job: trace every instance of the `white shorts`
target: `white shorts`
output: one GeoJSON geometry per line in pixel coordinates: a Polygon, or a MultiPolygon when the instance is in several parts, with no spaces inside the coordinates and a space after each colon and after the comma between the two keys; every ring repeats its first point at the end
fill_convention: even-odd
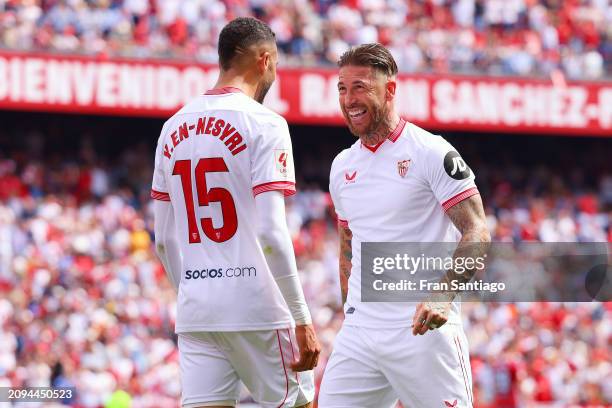
{"type": "Polygon", "coordinates": [[[334,349],[327,364],[320,389],[318,408],[380,408],[393,407],[399,398],[405,407],[416,408],[463,408],[472,407],[473,399],[471,384],[471,372],[468,353],[467,341],[461,325],[447,323],[440,328],[429,332],[422,336],[412,336],[412,328],[376,329],[343,325],[335,340],[334,349]]]}
{"type": "Polygon", "coordinates": [[[179,358],[182,386],[182,394],[181,403],[183,407],[191,407],[217,405],[235,406],[239,398],[242,381],[250,392],[252,397],[263,407],[292,407],[306,404],[314,399],[314,380],[312,371],[296,373],[291,370],[290,363],[298,358],[297,350],[294,346],[293,334],[290,329],[258,331],[182,333],[178,335],[179,358]]]}

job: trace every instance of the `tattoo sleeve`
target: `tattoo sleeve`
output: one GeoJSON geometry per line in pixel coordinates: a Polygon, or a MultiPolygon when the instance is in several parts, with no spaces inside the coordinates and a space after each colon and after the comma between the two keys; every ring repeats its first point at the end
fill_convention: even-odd
{"type": "Polygon", "coordinates": [[[352,231],[347,227],[339,226],[339,241],[340,245],[339,264],[340,283],[343,306],[346,301],[348,292],[348,280],[351,274],[352,260],[352,231]]]}
{"type": "MultiPolygon", "coordinates": [[[[474,259],[485,255],[489,248],[491,238],[486,224],[486,220],[482,202],[480,195],[475,195],[466,199],[449,209],[447,214],[453,223],[462,234],[461,239],[453,255],[454,258],[470,258],[474,259]]],[[[442,281],[450,284],[451,281],[468,282],[473,278],[477,268],[467,269],[462,273],[457,273],[453,270],[448,270],[442,281]]],[[[453,292],[452,297],[457,294],[453,292]]]]}

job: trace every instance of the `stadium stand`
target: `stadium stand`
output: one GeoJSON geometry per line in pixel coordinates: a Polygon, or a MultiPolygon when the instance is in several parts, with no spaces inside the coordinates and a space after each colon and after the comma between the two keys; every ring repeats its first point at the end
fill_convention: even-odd
{"type": "Polygon", "coordinates": [[[612,5],[606,0],[332,0],[183,0],[0,0],[0,47],[11,49],[48,51],[94,55],[101,57],[118,56],[184,59],[216,64],[216,40],[222,27],[233,18],[240,15],[253,15],[267,22],[276,33],[282,55],[281,64],[297,66],[334,65],[340,54],[350,45],[368,42],[379,42],[393,50],[401,72],[450,72],[495,75],[532,75],[547,76],[562,72],[570,79],[599,79],[612,73],[612,5]]]}

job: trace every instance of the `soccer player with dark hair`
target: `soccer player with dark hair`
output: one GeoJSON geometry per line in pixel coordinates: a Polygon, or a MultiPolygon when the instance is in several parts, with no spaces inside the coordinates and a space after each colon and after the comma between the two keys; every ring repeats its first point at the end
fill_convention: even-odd
{"type": "Polygon", "coordinates": [[[224,27],[219,38],[219,55],[220,75],[215,87],[183,107],[165,123],[158,141],[152,187],[154,205],[156,250],[170,279],[178,291],[176,331],[178,335],[183,407],[232,407],[237,404],[242,380],[260,406],[267,407],[309,407],[314,397],[314,382],[312,369],[316,366],[320,350],[298,276],[294,252],[285,217],[284,196],[296,193],[291,141],[286,120],[261,104],[275,78],[278,55],[274,34],[266,24],[254,18],[237,18],[224,27]]]}
{"type": "MultiPolygon", "coordinates": [[[[448,142],[400,118],[395,108],[397,66],[390,52],[379,44],[364,44],[347,51],[339,60],[339,103],[348,128],[358,139],[351,147],[341,152],[333,161],[330,177],[330,193],[338,216],[340,240],[340,277],[345,320],[337,338],[323,378],[319,399],[319,408],[361,407],[384,408],[393,406],[399,398],[406,408],[472,407],[471,377],[467,344],[461,324],[458,305],[453,292],[440,293],[420,303],[398,302],[363,302],[361,298],[361,242],[457,242],[456,256],[480,256],[490,240],[481,199],[475,184],[473,172],[448,142]]],[[[443,279],[467,279],[450,270],[443,279]]]]}

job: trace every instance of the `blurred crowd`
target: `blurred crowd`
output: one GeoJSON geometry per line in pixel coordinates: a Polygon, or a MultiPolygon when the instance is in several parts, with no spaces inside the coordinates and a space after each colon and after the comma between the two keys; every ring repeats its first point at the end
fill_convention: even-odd
{"type": "MultiPolygon", "coordinates": [[[[173,332],[175,317],[175,296],[154,253],[151,202],[149,198],[153,146],[133,147],[111,157],[101,157],[94,146],[82,141],[78,155],[58,156],[40,147],[34,139],[27,144],[43,154],[11,150],[0,151],[0,386],[75,386],[79,394],[65,403],[86,407],[103,406],[118,389],[125,390],[136,407],[175,406],[180,390],[176,342],[173,332]]],[[[533,406],[559,402],[564,406],[609,406],[612,402],[611,326],[612,303],[585,303],[463,304],[463,318],[470,345],[476,406],[480,408],[533,406]]],[[[612,174],[601,173],[597,180],[555,176],[559,169],[506,168],[499,174],[491,164],[471,164],[478,176],[494,241],[612,241],[612,174]]],[[[337,240],[335,219],[328,192],[310,185],[288,200],[287,214],[302,282],[324,350],[316,372],[318,384],[335,336],[342,323],[337,267],[337,240]]]]}
{"type": "Polygon", "coordinates": [[[178,58],[210,63],[217,63],[216,43],[221,27],[237,16],[252,15],[266,21],[275,31],[282,56],[281,64],[297,66],[332,65],[349,46],[369,42],[379,42],[391,49],[402,72],[477,73],[492,75],[530,75],[547,76],[562,73],[573,79],[598,79],[612,74],[612,4],[607,0],[0,0],[0,48],[87,54],[101,56],[126,56],[140,58],[178,58]]]}

